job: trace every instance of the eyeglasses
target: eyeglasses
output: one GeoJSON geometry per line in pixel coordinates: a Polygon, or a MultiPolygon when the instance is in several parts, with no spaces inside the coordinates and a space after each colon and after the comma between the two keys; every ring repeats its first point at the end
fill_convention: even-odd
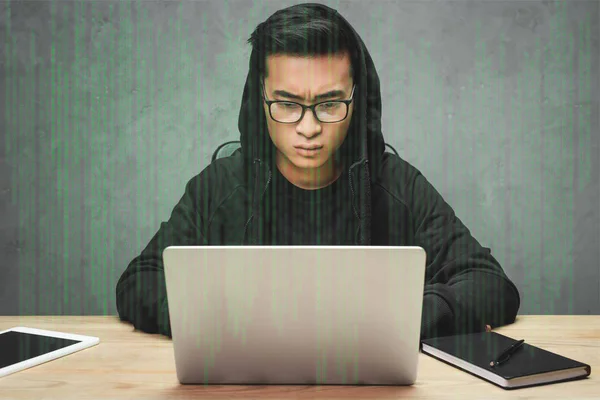
{"type": "Polygon", "coordinates": [[[282,123],[296,123],[302,120],[306,110],[310,109],[313,113],[318,121],[322,123],[334,123],[342,121],[347,117],[350,103],[352,103],[355,86],[353,86],[352,93],[349,100],[331,100],[318,103],[308,106],[294,102],[288,101],[271,101],[267,100],[263,82],[262,84],[263,98],[269,109],[270,117],[277,122],[282,123]]]}

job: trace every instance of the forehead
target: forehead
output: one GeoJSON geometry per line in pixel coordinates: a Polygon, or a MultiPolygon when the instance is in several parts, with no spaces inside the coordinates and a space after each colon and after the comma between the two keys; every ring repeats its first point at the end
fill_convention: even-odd
{"type": "Polygon", "coordinates": [[[346,53],[341,54],[316,56],[309,57],[279,54],[268,56],[266,61],[268,74],[266,80],[273,89],[281,89],[293,92],[302,92],[306,90],[317,91],[328,89],[334,86],[344,86],[353,80],[350,75],[351,65],[350,56],[346,53]]]}

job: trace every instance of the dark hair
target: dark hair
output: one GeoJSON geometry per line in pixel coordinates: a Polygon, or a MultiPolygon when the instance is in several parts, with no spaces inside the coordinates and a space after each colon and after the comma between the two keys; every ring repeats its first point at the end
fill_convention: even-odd
{"type": "Polygon", "coordinates": [[[357,59],[355,41],[352,33],[336,11],[329,9],[309,4],[299,4],[277,11],[264,22],[258,25],[247,41],[258,54],[258,70],[261,78],[266,78],[268,74],[266,60],[269,55],[281,54],[310,57],[325,55],[339,55],[347,51],[350,57],[350,73],[354,81],[355,64],[357,59]]]}

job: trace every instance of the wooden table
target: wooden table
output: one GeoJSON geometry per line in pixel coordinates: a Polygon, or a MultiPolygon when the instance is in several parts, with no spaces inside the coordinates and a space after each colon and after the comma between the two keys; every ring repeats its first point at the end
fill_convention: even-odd
{"type": "Polygon", "coordinates": [[[424,354],[420,354],[417,384],[409,387],[311,386],[226,386],[180,385],[176,378],[172,344],[169,338],[133,331],[131,325],[121,322],[114,316],[81,317],[77,316],[57,317],[39,316],[35,317],[0,317],[0,331],[17,326],[25,326],[100,337],[100,343],[96,346],[30,369],[0,378],[0,399],[119,399],[244,398],[260,399],[285,398],[354,399],[401,398],[424,399],[505,399],[509,398],[600,399],[600,316],[520,316],[514,324],[494,330],[508,336],[525,339],[532,344],[591,365],[593,373],[586,379],[582,380],[508,391],[436,360],[424,354]]]}

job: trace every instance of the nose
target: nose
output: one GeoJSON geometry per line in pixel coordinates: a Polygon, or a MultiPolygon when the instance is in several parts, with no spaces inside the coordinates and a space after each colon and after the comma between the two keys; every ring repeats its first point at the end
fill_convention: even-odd
{"type": "Polygon", "coordinates": [[[316,135],[321,132],[321,125],[319,121],[315,117],[313,113],[310,109],[306,109],[303,118],[298,122],[296,127],[296,131],[306,137],[311,137],[316,135]]]}

